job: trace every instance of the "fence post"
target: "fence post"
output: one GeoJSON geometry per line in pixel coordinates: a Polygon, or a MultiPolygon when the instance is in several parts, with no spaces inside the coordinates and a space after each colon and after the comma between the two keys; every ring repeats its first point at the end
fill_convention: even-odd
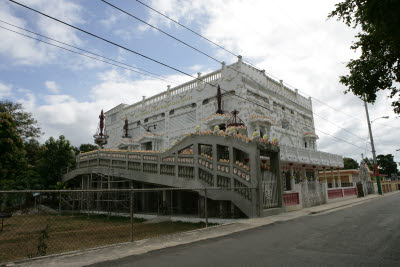
{"type": "Polygon", "coordinates": [[[131,223],[130,232],[130,242],[133,242],[134,240],[134,232],[133,234],[134,228],[133,229],[134,219],[134,197],[133,186],[132,181],[130,187],[131,187],[130,196],[130,225],[131,223]]]}
{"type": "Polygon", "coordinates": [[[61,192],[59,192],[59,207],[58,216],[61,216],[61,192]]]}
{"type": "Polygon", "coordinates": [[[206,228],[208,228],[208,215],[207,200],[207,189],[205,189],[205,220],[206,228]]]}

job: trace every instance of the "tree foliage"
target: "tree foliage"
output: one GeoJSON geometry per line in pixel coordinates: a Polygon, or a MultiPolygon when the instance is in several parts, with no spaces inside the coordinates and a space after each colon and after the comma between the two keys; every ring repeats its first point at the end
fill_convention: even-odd
{"type": "Polygon", "coordinates": [[[25,159],[26,154],[23,142],[18,133],[16,124],[13,119],[8,113],[2,112],[0,116],[0,188],[4,190],[7,189],[37,189],[41,187],[38,184],[39,181],[37,173],[30,169],[25,159]]]}
{"type": "Polygon", "coordinates": [[[16,129],[16,124],[12,118],[8,113],[2,112],[0,115],[0,180],[0,186],[4,189],[10,189],[14,188],[15,182],[22,174],[22,170],[26,167],[25,156],[25,152],[23,142],[18,133],[16,129]]]}
{"type": "Polygon", "coordinates": [[[400,89],[398,85],[400,79],[400,1],[396,0],[346,0],[336,5],[336,9],[329,14],[329,18],[336,17],[350,27],[358,27],[362,29],[356,36],[357,40],[350,48],[354,50],[361,50],[361,54],[360,58],[352,60],[346,65],[351,74],[340,77],[340,82],[349,88],[344,92],[351,92],[371,103],[375,102],[378,90],[390,90],[390,97],[395,99],[392,103],[395,113],[400,114],[400,89]]]}
{"type": "Polygon", "coordinates": [[[378,155],[377,157],[378,169],[380,174],[385,174],[389,176],[390,176],[393,174],[399,174],[399,173],[396,162],[394,161],[394,157],[392,154],[388,154],[386,155],[378,155]]]}
{"type": "Polygon", "coordinates": [[[78,147],[80,148],[74,148],[75,154],[78,155],[79,153],[83,153],[99,149],[97,145],[89,144],[82,144],[78,147]]]}
{"type": "Polygon", "coordinates": [[[25,157],[28,164],[32,167],[36,166],[40,158],[41,152],[43,148],[43,146],[35,139],[30,139],[24,142],[24,144],[26,153],[26,157],[25,157]]]}
{"type": "Polygon", "coordinates": [[[0,101],[0,112],[5,112],[9,114],[13,119],[15,123],[17,132],[23,140],[29,139],[30,138],[34,138],[38,137],[42,135],[42,133],[37,121],[33,117],[31,113],[24,111],[22,105],[19,103],[14,103],[10,101],[6,100],[4,101],[0,101]]]}
{"type": "Polygon", "coordinates": [[[62,174],[66,171],[66,169],[75,165],[75,156],[73,151],[73,147],[67,139],[62,135],[56,141],[52,136],[46,141],[43,147],[38,165],[38,169],[40,176],[42,180],[42,184],[47,188],[51,186],[55,186],[61,179],[62,174]]]}
{"type": "Polygon", "coordinates": [[[344,168],[342,169],[358,169],[360,167],[357,161],[351,158],[345,158],[347,157],[343,158],[344,164],[344,168]]]}

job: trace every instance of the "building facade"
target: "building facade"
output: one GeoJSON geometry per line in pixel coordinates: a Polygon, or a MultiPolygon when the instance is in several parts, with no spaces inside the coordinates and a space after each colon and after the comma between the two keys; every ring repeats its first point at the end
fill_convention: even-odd
{"type": "Polygon", "coordinates": [[[243,62],[239,55],[238,61],[228,66],[222,63],[221,69],[205,75],[198,74],[198,79],[183,84],[173,88],[168,86],[167,90],[148,98],[143,97],[142,101],[130,105],[126,104],[121,104],[104,113],[106,117],[105,123],[109,139],[105,149],[145,150],[162,151],[171,147],[188,133],[194,131],[197,125],[201,131],[214,130],[215,125],[224,130],[228,121],[233,118],[231,112],[235,109],[239,111],[239,117],[244,122],[243,133],[251,137],[256,131],[260,137],[266,136],[269,140],[276,138],[279,144],[280,149],[281,169],[288,175],[284,181],[290,182],[290,177],[297,176],[301,180],[309,178],[317,178],[319,169],[338,169],[343,167],[343,160],[341,156],[323,152],[317,150],[317,142],[318,137],[315,130],[311,98],[307,98],[285,86],[282,81],[278,82],[266,75],[265,71],[261,71],[243,62]],[[221,96],[222,114],[216,114],[218,108],[217,89],[218,84],[221,89],[221,96]],[[126,123],[128,127],[128,135],[124,135],[126,123]]]}

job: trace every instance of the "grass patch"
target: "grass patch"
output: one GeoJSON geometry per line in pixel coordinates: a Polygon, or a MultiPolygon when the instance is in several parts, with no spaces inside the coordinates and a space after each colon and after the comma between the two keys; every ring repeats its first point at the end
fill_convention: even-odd
{"type": "MultiPolygon", "coordinates": [[[[44,249],[46,255],[84,249],[130,241],[130,218],[111,216],[107,219],[107,215],[91,215],[75,214],[74,216],[66,215],[61,216],[45,214],[33,215],[26,215],[14,216],[4,221],[4,229],[0,234],[0,262],[5,262],[32,257],[42,254],[44,249]],[[49,238],[43,238],[43,231],[45,231],[49,238]]],[[[147,222],[143,219],[138,218],[134,220],[134,240],[138,240],[180,232],[197,229],[205,227],[205,223],[174,222],[168,221],[158,221],[154,223],[147,222]]]]}

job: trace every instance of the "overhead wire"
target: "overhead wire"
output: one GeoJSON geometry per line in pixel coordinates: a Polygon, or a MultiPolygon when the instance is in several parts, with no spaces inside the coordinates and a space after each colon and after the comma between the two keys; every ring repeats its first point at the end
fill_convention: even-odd
{"type": "MultiPolygon", "coordinates": [[[[163,13],[148,5],[139,0],[135,0],[139,3],[151,10],[182,27],[191,32],[211,43],[216,46],[220,48],[234,56],[238,57],[239,56],[235,53],[212,41],[206,37],[193,30],[186,26],[171,18],[163,13]]],[[[292,88],[292,89],[296,89],[307,96],[334,110],[343,114],[355,120],[359,120],[359,119],[339,109],[338,109],[315,97],[306,93],[305,91],[301,90],[286,82],[282,82],[286,85],[292,88]]],[[[265,72],[267,74],[273,78],[277,81],[280,81],[280,79],[271,73],[265,72]]],[[[260,69],[250,62],[246,60],[245,62],[246,62],[258,70],[261,71],[260,69]]],[[[387,127],[396,128],[400,128],[380,123],[376,123],[387,127]]],[[[107,2],[103,0],[102,0],[100,1],[107,2]]],[[[147,24],[149,23],[144,22],[147,24]]]]}
{"type": "MultiPolygon", "coordinates": [[[[105,0],[99,0],[110,6],[137,20],[154,29],[157,30],[171,38],[185,45],[206,56],[221,64],[223,63],[223,62],[192,46],[183,41],[168,33],[149,23],[118,7],[112,4],[105,0]]],[[[325,120],[343,130],[360,139],[364,141],[364,138],[363,138],[332,122],[327,120],[324,118],[325,120]]],[[[188,29],[188,28],[166,16],[167,15],[163,15],[163,16],[188,29]]],[[[162,14],[161,13],[137,0],[139,2],[149,8],[160,14],[162,14]]],[[[232,69],[242,74],[244,74],[244,73],[236,69],[232,68],[230,69],[232,69]]],[[[323,118],[323,117],[312,112],[313,114],[323,118]]],[[[190,30],[198,35],[197,33],[191,30],[190,30]]],[[[258,82],[254,80],[257,84],[259,84],[258,82]]],[[[230,53],[234,55],[236,54],[230,53]]],[[[230,68],[230,66],[226,67],[230,68]]]]}
{"type": "Polygon", "coordinates": [[[202,38],[227,52],[236,57],[238,56],[238,55],[227,49],[209,39],[195,31],[182,24],[175,20],[160,12],[148,5],[138,0],[135,0],[138,2],[148,8],[152,10],[162,16],[172,21],[182,27],[196,35],[202,38]]]}
{"type": "MultiPolygon", "coordinates": [[[[20,3],[13,0],[8,0],[11,2],[21,6],[32,11],[68,26],[75,29],[106,42],[120,48],[147,59],[151,61],[176,71],[190,77],[194,78],[194,79],[208,84],[213,87],[217,87],[217,86],[208,82],[204,81],[199,78],[189,74],[184,71],[178,69],[167,64],[152,58],[143,54],[111,41],[97,35],[89,32],[78,27],[67,23],[61,20],[48,15],[30,7],[20,3]]],[[[359,148],[364,149],[359,146],[337,137],[316,128],[314,128],[315,130],[351,145],[359,148]]],[[[235,96],[248,102],[263,108],[265,109],[267,108],[258,103],[249,100],[243,97],[238,95],[235,92],[235,96]]],[[[302,123],[298,121],[299,123],[304,125],[310,127],[308,124],[302,123]]],[[[230,92],[222,88],[220,89],[226,92],[230,92]]]]}
{"type": "Polygon", "coordinates": [[[124,69],[137,73],[141,75],[149,76],[150,77],[168,82],[172,82],[171,81],[161,78],[148,74],[137,71],[130,68],[121,66],[104,60],[87,55],[80,52],[79,52],[54,44],[45,41],[31,36],[15,31],[2,26],[0,26],[3,29],[14,33],[22,36],[28,38],[56,47],[67,51],[73,53],[89,58],[95,60],[108,64],[124,69]]]}
{"type": "Polygon", "coordinates": [[[99,0],[110,6],[120,11],[133,18],[162,33],[175,40],[196,51],[213,60],[217,62],[221,63],[219,60],[211,56],[197,48],[181,40],[153,25],[152,25],[128,12],[104,0],[99,0]]]}

